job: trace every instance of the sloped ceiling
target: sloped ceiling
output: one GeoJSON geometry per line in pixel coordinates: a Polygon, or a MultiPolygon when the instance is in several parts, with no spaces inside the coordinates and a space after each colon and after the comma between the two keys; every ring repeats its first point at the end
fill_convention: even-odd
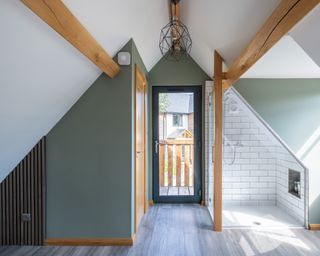
{"type": "Polygon", "coordinates": [[[53,31],[18,0],[0,0],[0,32],[1,36],[0,43],[0,182],[16,166],[41,137],[45,135],[101,73],[93,64],[80,54],[68,43],[53,31]]]}
{"type": "MultiPolygon", "coordinates": [[[[280,0],[257,1],[258,0],[230,0],[226,1],[216,0],[183,0],[181,3],[181,19],[187,26],[189,30],[193,41],[193,45],[191,55],[208,75],[212,76],[213,70],[213,53],[214,49],[219,50],[227,64],[231,64],[234,59],[238,56],[275,8],[280,2],[280,0]]],[[[93,0],[89,1],[85,0],[64,0],[64,2],[82,23],[95,37],[109,53],[114,54],[119,49],[119,45],[122,45],[131,38],[134,38],[135,42],[148,70],[152,68],[161,57],[158,45],[160,32],[161,28],[169,22],[169,0],[158,0],[154,1],[146,0],[125,0],[121,1],[117,0],[93,0]]]]}
{"type": "Polygon", "coordinates": [[[305,51],[320,67],[320,10],[320,4],[306,17],[298,24],[293,29],[290,34],[294,39],[305,51]]]}
{"type": "Polygon", "coordinates": [[[212,77],[213,73],[213,52],[216,48],[223,57],[227,65],[231,65],[233,61],[237,58],[273,11],[280,2],[280,0],[256,1],[258,0],[196,0],[182,0],[182,21],[188,26],[194,43],[191,55],[207,73],[212,77]]]}
{"type": "Polygon", "coordinates": [[[320,78],[320,68],[300,46],[291,36],[285,36],[271,49],[253,66],[241,77],[243,78],[320,78]]]}
{"type": "MultiPolygon", "coordinates": [[[[48,132],[101,73],[98,69],[18,0],[0,0],[0,7],[0,121],[0,181],[4,178],[36,143],[40,138],[48,132]]],[[[279,4],[280,0],[259,1],[255,0],[183,0],[181,19],[188,26],[193,40],[192,58],[212,77],[213,63],[213,49],[219,50],[228,65],[238,56],[274,9],[279,4]]],[[[62,0],[80,21],[106,50],[111,55],[113,55],[132,37],[149,71],[161,57],[158,47],[159,33],[161,28],[169,22],[169,0],[89,0],[62,0]]],[[[304,45],[307,52],[308,44],[300,40],[299,44],[304,45]]],[[[305,36],[298,37],[299,32],[292,36],[297,40],[305,36]]],[[[309,26],[307,21],[305,26],[309,26]]]]}
{"type": "Polygon", "coordinates": [[[72,12],[106,50],[112,57],[129,39],[133,38],[136,44],[140,54],[148,70],[156,64],[161,57],[160,51],[158,47],[158,43],[160,34],[160,29],[169,22],[169,5],[167,0],[106,0],[76,0],[62,0],[72,12]]]}

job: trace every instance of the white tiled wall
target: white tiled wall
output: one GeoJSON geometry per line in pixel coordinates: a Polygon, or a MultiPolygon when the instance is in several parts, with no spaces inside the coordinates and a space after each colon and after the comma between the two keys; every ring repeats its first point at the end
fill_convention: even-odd
{"type": "Polygon", "coordinates": [[[268,138],[264,132],[256,125],[254,121],[250,119],[245,111],[233,100],[224,100],[224,130],[223,181],[223,204],[260,206],[265,205],[276,205],[276,160],[273,153],[270,150],[270,143],[268,138]],[[238,108],[237,112],[232,110],[232,106],[238,108]]]}
{"type": "Polygon", "coordinates": [[[275,149],[277,157],[277,201],[277,206],[283,209],[288,213],[299,219],[301,223],[304,223],[305,211],[305,173],[303,168],[296,161],[287,151],[280,147],[276,147],[275,149]],[[301,172],[301,199],[289,193],[288,192],[288,170],[290,169],[301,172]]]}
{"type": "MultiPolygon", "coordinates": [[[[224,151],[223,174],[223,204],[260,206],[273,205],[277,205],[290,214],[298,219],[303,225],[306,214],[305,209],[304,177],[305,169],[292,156],[286,148],[282,146],[251,111],[232,90],[224,99],[224,151]],[[288,170],[291,169],[301,172],[301,189],[302,193],[300,199],[288,193],[288,170]]],[[[212,211],[213,207],[213,171],[212,156],[213,134],[213,112],[212,103],[210,103],[210,96],[212,89],[212,84],[207,84],[206,89],[205,111],[206,141],[206,184],[208,184],[206,192],[206,200],[209,210],[212,211]]]]}

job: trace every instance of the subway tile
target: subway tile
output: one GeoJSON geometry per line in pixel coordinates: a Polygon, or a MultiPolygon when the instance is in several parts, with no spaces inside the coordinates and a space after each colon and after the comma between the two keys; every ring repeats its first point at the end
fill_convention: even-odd
{"type": "Polygon", "coordinates": [[[250,184],[250,188],[268,188],[268,183],[264,182],[251,182],[250,184]]]}
{"type": "Polygon", "coordinates": [[[245,177],[240,177],[240,181],[243,182],[258,182],[259,181],[259,177],[247,176],[245,177]]]}
{"type": "Polygon", "coordinates": [[[251,128],[249,129],[241,129],[241,134],[247,134],[252,135],[260,133],[259,132],[259,130],[257,129],[251,128]]]}
{"type": "Polygon", "coordinates": [[[250,152],[252,153],[248,153],[244,152],[246,153],[241,153],[241,158],[258,158],[259,154],[258,153],[254,153],[250,152]]]}
{"type": "Polygon", "coordinates": [[[267,177],[268,175],[268,171],[260,170],[251,170],[250,173],[251,176],[259,177],[259,178],[263,177],[267,177]]]}
{"type": "Polygon", "coordinates": [[[276,177],[272,176],[270,177],[259,177],[259,181],[264,182],[275,182],[276,181],[276,177]]]}
{"type": "Polygon", "coordinates": [[[229,135],[240,134],[241,132],[241,130],[239,129],[230,128],[226,128],[225,130],[224,128],[224,134],[228,134],[226,135],[231,134],[229,135]]]}
{"type": "Polygon", "coordinates": [[[241,166],[241,170],[254,170],[258,169],[259,165],[253,164],[244,164],[242,165],[241,166]]]}
{"type": "Polygon", "coordinates": [[[259,189],[253,188],[243,188],[245,189],[241,189],[241,194],[258,194],[259,193],[259,189]]]}
{"type": "Polygon", "coordinates": [[[243,122],[235,123],[237,122],[231,124],[233,125],[230,125],[234,128],[241,128],[239,129],[244,128],[250,128],[250,123],[243,122]]]}
{"type": "Polygon", "coordinates": [[[250,195],[250,199],[255,200],[268,200],[268,198],[269,200],[268,195],[260,194],[256,195],[250,195]]]}
{"type": "Polygon", "coordinates": [[[238,182],[240,183],[232,183],[232,188],[241,188],[239,189],[244,188],[249,188],[250,187],[250,183],[238,182]]]}
{"type": "Polygon", "coordinates": [[[242,170],[240,171],[233,171],[233,176],[240,176],[238,177],[245,176],[250,176],[250,171],[246,171],[242,170]]]}

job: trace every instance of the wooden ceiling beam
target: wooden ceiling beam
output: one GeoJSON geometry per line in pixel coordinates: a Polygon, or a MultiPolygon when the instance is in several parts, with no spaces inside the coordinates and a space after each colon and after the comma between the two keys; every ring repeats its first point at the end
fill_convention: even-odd
{"type": "Polygon", "coordinates": [[[177,18],[179,21],[181,17],[180,14],[180,3],[177,3],[176,5],[175,12],[177,18]]]}
{"type": "Polygon", "coordinates": [[[180,20],[180,4],[178,1],[177,3],[171,2],[171,19],[173,19],[173,17],[176,17],[177,20],[180,20]]]}
{"type": "Polygon", "coordinates": [[[249,44],[248,46],[235,62],[231,66],[227,73],[226,71],[225,80],[223,82],[223,88],[226,89],[230,87],[251,67],[271,48],[314,8],[319,4],[320,0],[282,0],[278,7],[273,12],[249,44]]]}
{"type": "Polygon", "coordinates": [[[22,2],[44,21],[88,58],[105,73],[112,78],[116,76],[120,70],[120,68],[94,38],[82,25],[64,4],[61,0],[22,0],[22,2]]]}

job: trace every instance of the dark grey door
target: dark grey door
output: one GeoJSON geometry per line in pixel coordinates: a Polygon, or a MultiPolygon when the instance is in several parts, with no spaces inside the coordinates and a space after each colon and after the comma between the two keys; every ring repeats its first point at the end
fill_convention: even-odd
{"type": "Polygon", "coordinates": [[[201,150],[201,129],[201,93],[202,95],[201,86],[153,86],[152,109],[153,141],[153,200],[157,203],[201,203],[201,169],[202,165],[201,150]]]}

